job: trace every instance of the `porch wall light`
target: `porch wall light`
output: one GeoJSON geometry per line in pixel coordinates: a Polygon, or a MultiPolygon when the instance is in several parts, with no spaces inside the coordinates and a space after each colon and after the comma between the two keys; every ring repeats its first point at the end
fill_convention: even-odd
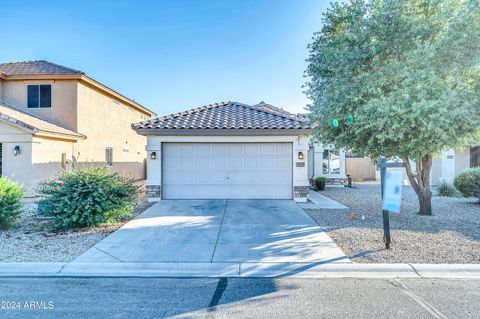
{"type": "Polygon", "coordinates": [[[304,155],[303,152],[298,152],[298,158],[299,160],[303,160],[304,159],[304,155]]]}
{"type": "Polygon", "coordinates": [[[152,160],[156,160],[157,156],[156,152],[152,152],[150,153],[150,157],[152,160]]]}
{"type": "Polygon", "coordinates": [[[12,152],[14,156],[16,156],[20,154],[20,146],[16,145],[13,149],[12,152]]]}

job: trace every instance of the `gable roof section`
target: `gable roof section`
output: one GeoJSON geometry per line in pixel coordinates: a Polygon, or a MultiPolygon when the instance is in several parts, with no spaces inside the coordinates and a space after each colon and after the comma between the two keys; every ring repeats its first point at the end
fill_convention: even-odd
{"type": "Polygon", "coordinates": [[[133,129],[142,134],[157,134],[194,133],[201,130],[205,133],[214,133],[222,134],[228,131],[238,131],[244,133],[259,133],[266,130],[275,131],[282,134],[288,131],[302,134],[309,133],[310,127],[305,123],[294,118],[278,114],[252,106],[236,102],[221,102],[200,107],[186,111],[157,118],[137,123],[132,125],[133,129]]]}
{"type": "Polygon", "coordinates": [[[5,122],[12,125],[29,132],[34,135],[47,136],[73,140],[85,139],[86,136],[52,123],[45,119],[14,107],[0,101],[0,121],[5,122]]]}
{"type": "Polygon", "coordinates": [[[128,105],[150,116],[155,116],[156,113],[140,104],[103,84],[87,76],[84,72],[43,60],[38,60],[36,61],[29,61],[5,63],[0,64],[0,78],[8,80],[41,80],[72,79],[80,81],[93,87],[114,98],[122,101],[128,105]]]}

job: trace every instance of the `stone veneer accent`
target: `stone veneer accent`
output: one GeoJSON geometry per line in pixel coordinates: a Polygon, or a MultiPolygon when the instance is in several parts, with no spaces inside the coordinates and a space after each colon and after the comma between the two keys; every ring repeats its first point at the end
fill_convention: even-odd
{"type": "Polygon", "coordinates": [[[309,186],[294,186],[293,194],[295,199],[296,198],[307,197],[307,196],[309,192],[309,186]]]}
{"type": "Polygon", "coordinates": [[[146,185],[146,192],[147,198],[157,198],[161,197],[161,185],[146,185]]]}

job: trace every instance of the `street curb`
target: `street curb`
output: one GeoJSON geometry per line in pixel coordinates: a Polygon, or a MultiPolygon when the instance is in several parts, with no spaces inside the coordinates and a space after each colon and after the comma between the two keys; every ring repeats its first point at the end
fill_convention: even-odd
{"type": "Polygon", "coordinates": [[[314,263],[131,263],[109,262],[76,262],[64,263],[58,262],[48,263],[22,262],[18,263],[0,262],[0,278],[17,277],[208,277],[269,278],[288,277],[299,278],[418,278],[471,279],[480,279],[480,264],[368,264],[334,263],[330,264],[314,263]]]}
{"type": "Polygon", "coordinates": [[[64,262],[0,262],[0,277],[21,276],[53,276],[59,274],[64,267],[68,263],[64,262]]]}

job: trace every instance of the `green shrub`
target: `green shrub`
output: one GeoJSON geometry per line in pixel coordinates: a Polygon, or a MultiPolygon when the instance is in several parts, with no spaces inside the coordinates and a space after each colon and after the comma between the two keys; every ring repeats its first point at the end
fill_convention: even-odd
{"type": "Polygon", "coordinates": [[[480,168],[470,168],[472,169],[467,169],[463,171],[455,177],[454,182],[454,186],[466,197],[475,197],[480,198],[480,168]]]}
{"type": "Polygon", "coordinates": [[[324,190],[325,188],[326,182],[326,178],[322,176],[318,176],[320,177],[316,177],[315,182],[315,186],[316,190],[324,190]]]}
{"type": "Polygon", "coordinates": [[[5,177],[1,177],[0,180],[0,227],[2,228],[10,226],[15,220],[21,211],[21,199],[23,195],[23,191],[21,186],[5,177]]]}
{"type": "Polygon", "coordinates": [[[477,198],[480,199],[480,178],[477,178],[473,184],[472,186],[472,190],[471,192],[472,196],[477,198]]]}
{"type": "Polygon", "coordinates": [[[438,193],[440,196],[453,197],[461,197],[462,195],[455,187],[454,185],[446,181],[441,181],[439,185],[438,186],[438,193]]]}
{"type": "Polygon", "coordinates": [[[43,198],[39,203],[43,211],[53,217],[53,229],[94,226],[103,223],[116,221],[131,213],[135,205],[135,201],[140,189],[135,185],[133,179],[117,173],[112,173],[106,168],[88,167],[76,169],[72,172],[64,172],[58,178],[42,183],[39,189],[39,193],[43,198]]]}

